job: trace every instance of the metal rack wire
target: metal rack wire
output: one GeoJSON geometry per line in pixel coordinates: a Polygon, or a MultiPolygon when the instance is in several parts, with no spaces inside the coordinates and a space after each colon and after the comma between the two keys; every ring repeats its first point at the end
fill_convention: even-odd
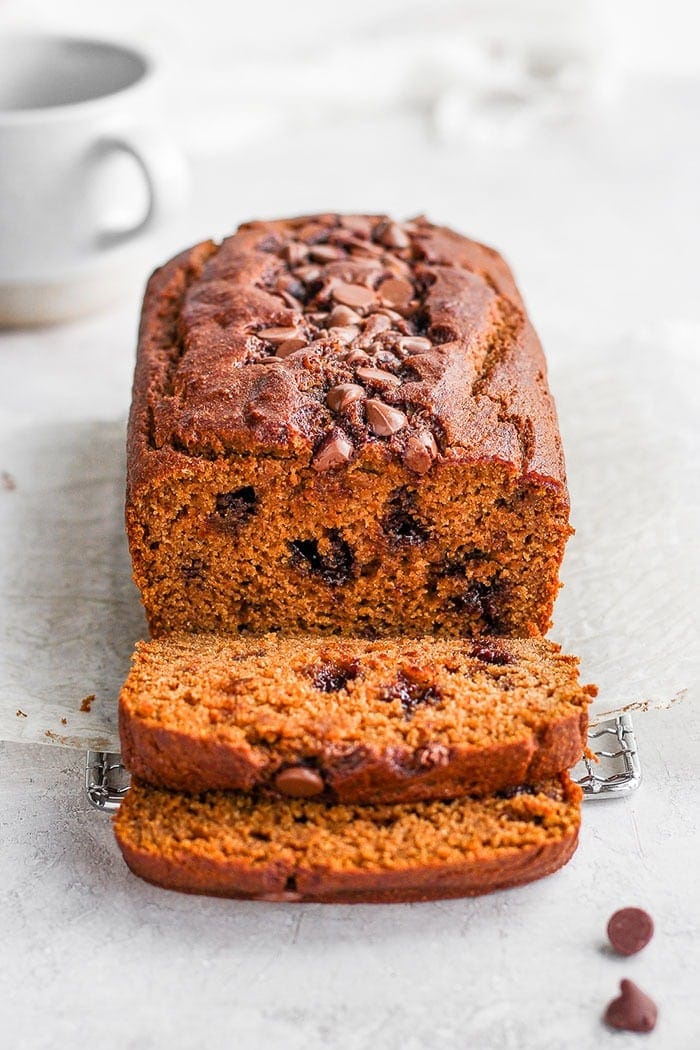
{"type": "MultiPolygon", "coordinates": [[[[641,781],[641,768],[631,718],[627,713],[604,721],[591,727],[588,734],[588,745],[594,757],[584,756],[571,773],[572,779],[582,787],[585,800],[597,800],[623,797],[636,790],[641,781]]],[[[93,807],[104,812],[116,812],[129,786],[129,774],[121,763],[120,754],[112,752],[87,751],[86,759],[85,788],[88,800],[93,807]]]]}

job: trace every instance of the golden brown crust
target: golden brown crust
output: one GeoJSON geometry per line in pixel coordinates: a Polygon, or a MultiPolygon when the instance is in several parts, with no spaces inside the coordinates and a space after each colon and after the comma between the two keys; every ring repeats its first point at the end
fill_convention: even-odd
{"type": "Polygon", "coordinates": [[[579,684],[576,659],[561,655],[558,645],[542,640],[489,639],[475,644],[467,641],[386,639],[380,642],[263,636],[252,640],[182,635],[139,645],[121,695],[119,712],[123,762],[139,780],[177,790],[266,790],[279,795],[278,776],[285,769],[313,770],[316,782],[299,790],[347,803],[400,802],[489,793],[520,784],[543,781],[578,761],[585,746],[588,704],[595,688],[579,684]]]}
{"type": "Polygon", "coordinates": [[[350,810],[311,802],[254,803],[246,797],[213,793],[191,797],[136,785],[129,792],[114,823],[117,840],[131,871],[152,883],[184,892],[272,901],[358,903],[417,901],[482,894],[532,881],[555,871],[568,860],[576,848],[580,818],[580,791],[565,778],[542,785],[536,794],[522,794],[509,799],[497,798],[350,810]]]}

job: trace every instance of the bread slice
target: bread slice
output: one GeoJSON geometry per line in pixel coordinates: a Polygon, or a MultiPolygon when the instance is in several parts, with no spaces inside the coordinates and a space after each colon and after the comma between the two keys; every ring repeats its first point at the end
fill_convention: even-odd
{"type": "Polygon", "coordinates": [[[254,790],[297,797],[323,796],[324,800],[352,803],[407,802],[469,794],[486,794],[514,785],[540,781],[577,762],[585,746],[588,704],[596,688],[579,684],[576,658],[562,655],[557,645],[543,640],[337,639],[267,636],[244,639],[210,635],[181,635],[139,644],[119,702],[123,761],[139,780],[177,790],[254,790]]]}
{"type": "Polygon", "coordinates": [[[296,799],[282,800],[258,799],[239,793],[212,792],[190,795],[133,784],[114,822],[117,840],[131,871],[150,882],[179,891],[275,901],[366,902],[412,901],[476,895],[534,880],[560,868],[575,851],[580,823],[580,790],[564,775],[541,785],[479,800],[473,798],[408,805],[359,807],[296,799]]]}

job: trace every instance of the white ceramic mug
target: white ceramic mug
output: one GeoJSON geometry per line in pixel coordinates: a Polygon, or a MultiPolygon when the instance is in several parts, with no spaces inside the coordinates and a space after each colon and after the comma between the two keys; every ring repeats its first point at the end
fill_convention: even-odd
{"type": "Polygon", "coordinates": [[[159,128],[158,83],[149,59],[132,48],[112,43],[73,38],[26,36],[0,40],[0,325],[42,323],[65,319],[99,308],[123,293],[143,266],[152,237],[185,201],[186,175],[182,156],[159,128]]]}

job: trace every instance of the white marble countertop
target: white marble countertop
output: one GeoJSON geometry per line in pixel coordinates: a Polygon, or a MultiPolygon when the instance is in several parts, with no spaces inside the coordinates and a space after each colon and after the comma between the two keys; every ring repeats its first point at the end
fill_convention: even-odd
{"type": "MultiPolygon", "coordinates": [[[[455,1048],[543,1050],[633,1047],[642,1036],[608,1033],[599,1017],[624,975],[638,982],[660,1005],[660,1024],[643,1045],[678,1050],[700,1046],[695,1001],[700,960],[700,809],[697,620],[692,621],[697,583],[697,457],[687,467],[687,488],[651,484],[651,504],[637,505],[630,490],[630,513],[648,526],[640,549],[629,534],[620,535],[640,582],[645,576],[644,543],[678,541],[674,559],[657,575],[658,631],[655,602],[637,617],[634,588],[615,596],[604,622],[587,630],[583,646],[586,676],[608,681],[611,646],[643,669],[640,636],[657,675],[648,692],[657,697],[684,691],[685,700],[635,721],[646,780],[630,800],[586,805],[580,850],[566,870],[536,885],[478,900],[391,907],[268,906],[182,897],[156,890],[128,875],[117,852],[107,819],[89,810],[82,794],[82,753],[71,749],[15,743],[0,744],[0,911],[2,918],[0,1030],[11,1047],[191,1048],[213,1045],[298,1048],[455,1048]],[[646,907],[656,919],[657,935],[646,951],[628,961],[609,956],[603,943],[609,913],[627,903],[646,907]],[[660,673],[664,666],[681,668],[677,681],[660,673]]],[[[700,355],[700,301],[697,286],[700,85],[639,83],[616,107],[505,146],[439,145],[408,116],[347,121],[334,127],[303,129],[248,150],[192,158],[197,199],[170,239],[174,247],[208,235],[222,235],[243,218],[324,209],[388,210],[400,216],[421,211],[504,248],[519,278],[546,348],[569,456],[578,548],[598,553],[577,560],[553,632],[574,649],[566,628],[575,604],[607,588],[605,548],[587,540],[588,508],[575,500],[587,461],[580,440],[572,367],[581,370],[584,397],[586,347],[597,361],[608,352],[629,369],[630,390],[645,389],[650,428],[634,470],[646,485],[660,462],[654,451],[697,453],[696,390],[689,389],[673,431],[654,432],[655,388],[647,369],[656,344],[678,383],[686,361],[691,387],[700,355]],[[646,347],[641,372],[634,348],[646,347]]],[[[138,303],[137,296],[106,313],[61,328],[0,334],[0,413],[70,423],[123,419],[128,404],[138,303]]],[[[622,398],[607,406],[606,441],[615,427],[641,426],[622,398]]]]}

